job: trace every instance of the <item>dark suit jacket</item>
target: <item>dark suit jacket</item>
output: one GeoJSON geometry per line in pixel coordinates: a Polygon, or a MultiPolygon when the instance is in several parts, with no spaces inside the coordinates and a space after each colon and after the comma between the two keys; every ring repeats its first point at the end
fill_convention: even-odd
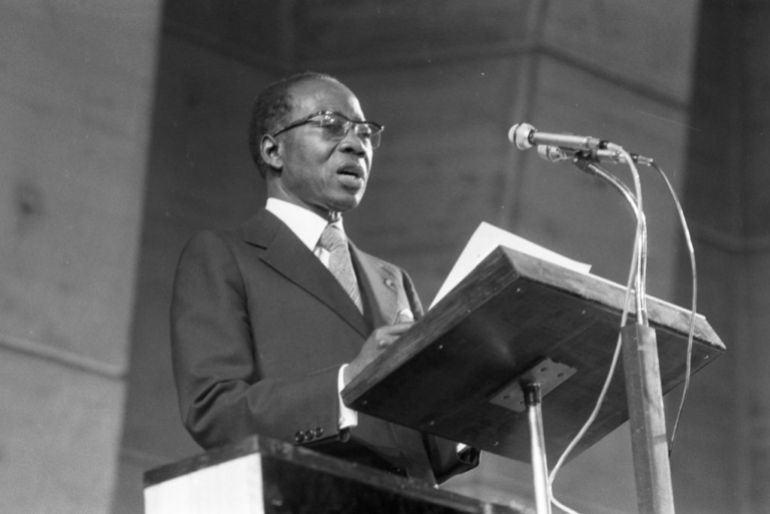
{"type": "Polygon", "coordinates": [[[361,288],[365,311],[363,317],[333,276],[284,223],[264,209],[236,231],[205,231],[192,238],[183,251],[177,268],[171,312],[172,354],[180,407],[184,423],[193,438],[206,450],[256,433],[309,446],[325,452],[432,481],[432,474],[440,480],[476,465],[477,455],[459,460],[453,444],[359,413],[359,426],[340,432],[337,378],[340,365],[353,359],[374,327],[393,323],[401,310],[409,309],[417,319],[423,312],[411,280],[400,268],[350,247],[361,288]]]}

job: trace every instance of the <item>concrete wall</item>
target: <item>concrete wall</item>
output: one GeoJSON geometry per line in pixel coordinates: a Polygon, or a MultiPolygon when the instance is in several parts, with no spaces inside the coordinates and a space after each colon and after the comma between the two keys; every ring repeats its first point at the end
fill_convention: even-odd
{"type": "Polygon", "coordinates": [[[177,259],[183,245],[193,232],[203,227],[234,225],[250,214],[262,200],[261,180],[250,164],[245,135],[248,124],[248,108],[255,91],[267,84],[273,77],[215,53],[205,52],[185,39],[166,35],[160,48],[158,79],[147,182],[146,204],[141,242],[142,252],[139,260],[135,320],[132,333],[131,366],[121,458],[121,484],[117,491],[114,512],[141,512],[142,474],[147,469],[201,452],[182,427],[171,374],[168,320],[171,284],[177,259]]]}
{"type": "Polygon", "coordinates": [[[7,512],[106,512],[111,505],[123,418],[128,349],[145,171],[159,10],[155,1],[124,1],[34,2],[11,1],[0,4],[0,237],[0,417],[0,510],[7,512]]]}
{"type": "Polygon", "coordinates": [[[701,15],[699,53],[695,68],[691,123],[696,128],[689,144],[686,197],[701,267],[701,303],[703,311],[712,313],[712,322],[721,328],[723,338],[730,343],[729,352],[703,385],[694,391],[692,403],[709,405],[710,409],[690,409],[692,425],[701,429],[692,433],[692,447],[679,455],[676,463],[689,480],[700,482],[718,494],[699,498],[689,490],[691,503],[706,509],[721,505],[724,511],[751,513],[770,510],[770,401],[768,334],[770,330],[770,210],[770,175],[767,168],[770,154],[770,109],[767,100],[770,89],[770,68],[766,57],[770,51],[770,34],[765,28],[770,21],[770,4],[745,0],[729,5],[718,2],[704,2],[701,15]],[[700,463],[689,462],[686,457],[690,452],[704,456],[700,463]],[[702,473],[703,467],[724,469],[723,473],[714,475],[702,473]],[[710,448],[725,447],[719,456],[710,448]]]}

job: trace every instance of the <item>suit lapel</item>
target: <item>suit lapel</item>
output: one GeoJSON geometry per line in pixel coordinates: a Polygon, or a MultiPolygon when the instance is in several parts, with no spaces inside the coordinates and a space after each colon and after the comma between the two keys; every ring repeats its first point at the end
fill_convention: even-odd
{"type": "Polygon", "coordinates": [[[358,280],[363,293],[366,297],[366,304],[370,310],[371,318],[374,328],[395,323],[398,310],[398,277],[394,276],[392,272],[381,264],[381,262],[360,251],[355,245],[351,243],[351,254],[354,264],[358,271],[358,280]]]}
{"type": "Polygon", "coordinates": [[[244,225],[243,236],[247,242],[265,248],[260,258],[288,280],[300,287],[323,303],[365,338],[370,332],[363,317],[336,279],[283,222],[266,210],[262,210],[244,225]]]}

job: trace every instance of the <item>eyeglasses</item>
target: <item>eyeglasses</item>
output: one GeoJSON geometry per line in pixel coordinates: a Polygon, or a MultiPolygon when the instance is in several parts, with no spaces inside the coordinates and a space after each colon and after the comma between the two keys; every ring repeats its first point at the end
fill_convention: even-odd
{"type": "Polygon", "coordinates": [[[307,124],[311,124],[322,129],[325,136],[332,140],[341,140],[345,138],[352,128],[356,136],[365,143],[369,143],[373,149],[379,148],[381,140],[381,134],[384,129],[384,126],[374,122],[352,120],[341,114],[336,112],[326,111],[321,111],[307,116],[291,123],[283,128],[276,131],[271,134],[273,137],[292,129],[307,124]]]}

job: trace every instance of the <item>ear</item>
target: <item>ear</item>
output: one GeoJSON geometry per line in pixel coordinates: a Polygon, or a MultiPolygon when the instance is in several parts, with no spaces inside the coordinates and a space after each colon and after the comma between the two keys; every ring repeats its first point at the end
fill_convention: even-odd
{"type": "Polygon", "coordinates": [[[261,137],[259,148],[262,159],[272,168],[278,171],[282,170],[283,164],[280,148],[280,144],[272,135],[265,135],[261,137]]]}

